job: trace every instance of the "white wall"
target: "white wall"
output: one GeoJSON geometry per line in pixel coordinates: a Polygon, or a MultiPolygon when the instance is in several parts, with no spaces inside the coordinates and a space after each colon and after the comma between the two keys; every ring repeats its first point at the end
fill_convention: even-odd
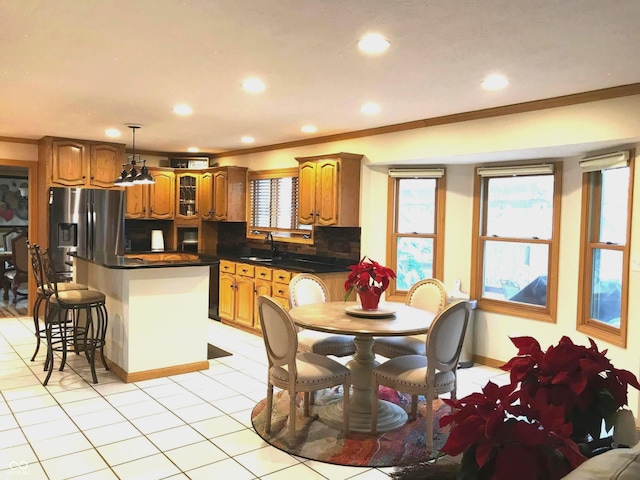
{"type": "MultiPolygon", "coordinates": [[[[294,157],[343,152],[364,154],[367,159],[362,171],[361,198],[362,253],[383,261],[386,250],[387,177],[386,166],[390,164],[447,164],[447,188],[445,222],[445,260],[444,283],[450,287],[456,278],[462,279],[462,291],[469,291],[471,253],[474,167],[478,162],[544,158],[563,161],[563,192],[561,210],[559,294],[557,323],[552,324],[520,318],[478,311],[475,324],[474,354],[503,361],[515,356],[516,350],[509,339],[509,335],[529,335],[537,338],[543,348],[556,344],[563,335],[569,335],[576,343],[587,344],[586,336],[576,332],[577,294],[580,226],[581,176],[577,163],[582,154],[619,146],[640,146],[640,95],[571,106],[356,139],[221,159],[226,164],[241,164],[252,169],[284,168],[298,165],[294,157]]],[[[596,340],[601,349],[609,348],[608,355],[616,367],[628,369],[636,375],[640,375],[640,294],[640,272],[630,272],[630,285],[628,347],[624,349],[596,340]]],[[[636,162],[631,254],[640,256],[640,157],[636,162]]],[[[638,418],[640,407],[638,392],[632,387],[629,392],[629,404],[638,418]]]]}

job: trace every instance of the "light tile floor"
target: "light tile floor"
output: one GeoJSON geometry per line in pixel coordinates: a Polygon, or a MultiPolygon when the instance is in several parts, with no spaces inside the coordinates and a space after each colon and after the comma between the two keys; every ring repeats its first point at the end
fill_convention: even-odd
{"type": "MultiPolygon", "coordinates": [[[[250,419],[252,407],[266,396],[266,358],[261,338],[213,321],[209,322],[209,342],[231,352],[232,356],[211,360],[209,370],[126,384],[110,373],[98,368],[99,384],[93,385],[85,356],[70,355],[64,372],[54,370],[48,386],[42,387],[44,346],[34,362],[29,362],[35,346],[32,320],[27,317],[0,319],[0,477],[9,479],[54,480],[73,478],[92,479],[197,479],[230,478],[237,480],[331,479],[384,480],[393,472],[393,468],[380,469],[338,466],[291,456],[265,443],[253,430],[250,419]]],[[[505,373],[481,365],[459,371],[460,397],[477,390],[490,379],[501,384],[506,381],[505,373]]]]}

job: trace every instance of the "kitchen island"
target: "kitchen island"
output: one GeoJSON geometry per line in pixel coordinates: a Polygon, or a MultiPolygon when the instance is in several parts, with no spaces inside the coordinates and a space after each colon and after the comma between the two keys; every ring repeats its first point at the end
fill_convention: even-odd
{"type": "Polygon", "coordinates": [[[219,261],[216,257],[178,252],[160,252],[156,253],[117,255],[74,255],[74,281],[85,284],[105,294],[109,322],[106,337],[105,354],[111,370],[126,383],[207,369],[209,365],[207,358],[209,278],[209,267],[219,261]]]}

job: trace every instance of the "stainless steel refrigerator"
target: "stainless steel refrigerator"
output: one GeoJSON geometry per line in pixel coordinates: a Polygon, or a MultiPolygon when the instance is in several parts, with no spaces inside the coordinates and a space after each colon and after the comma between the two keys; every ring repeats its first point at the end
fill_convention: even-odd
{"type": "Polygon", "coordinates": [[[78,252],[92,258],[101,253],[116,254],[123,255],[125,242],[124,231],[124,192],[120,190],[107,190],[76,188],[54,188],[49,189],[49,252],[57,272],[64,278],[72,276],[72,260],[67,253],[78,252]]]}

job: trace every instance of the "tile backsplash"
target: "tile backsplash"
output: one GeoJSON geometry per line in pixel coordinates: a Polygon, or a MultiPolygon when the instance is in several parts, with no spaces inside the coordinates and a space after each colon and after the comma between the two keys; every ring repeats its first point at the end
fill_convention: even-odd
{"type": "MultiPolygon", "coordinates": [[[[314,227],[314,245],[280,242],[276,242],[279,251],[299,255],[306,255],[337,258],[358,261],[360,257],[360,237],[361,229],[357,227],[314,227]]],[[[227,252],[234,251],[242,251],[269,250],[269,246],[260,241],[246,238],[246,223],[220,222],[218,226],[218,250],[227,252]]]]}

